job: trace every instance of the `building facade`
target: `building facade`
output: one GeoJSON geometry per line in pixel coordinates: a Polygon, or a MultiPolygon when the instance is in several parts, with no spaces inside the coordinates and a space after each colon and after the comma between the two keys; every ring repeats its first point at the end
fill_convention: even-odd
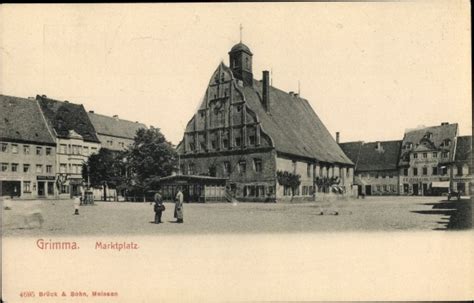
{"type": "Polygon", "coordinates": [[[264,71],[260,82],[254,79],[252,69],[252,53],[246,45],[239,43],[233,47],[229,53],[230,68],[221,63],[214,72],[208,84],[204,98],[199,108],[187,125],[183,138],[177,148],[180,158],[180,173],[191,175],[204,175],[228,179],[228,189],[232,196],[242,201],[270,201],[290,199],[310,199],[327,194],[334,186],[343,194],[349,195],[352,191],[353,169],[354,165],[344,154],[306,100],[292,92],[286,93],[270,85],[269,71],[264,71]],[[299,177],[300,184],[296,186],[287,182],[289,175],[299,177]]]}
{"type": "Polygon", "coordinates": [[[78,104],[74,104],[67,101],[60,101],[37,95],[36,99],[48,124],[55,138],[57,152],[55,172],[59,191],[59,197],[64,198],[79,194],[83,191],[87,181],[83,179],[82,169],[83,165],[91,154],[97,153],[101,146],[93,126],[83,106],[78,104]]]}
{"type": "Polygon", "coordinates": [[[144,124],[121,119],[116,114],[112,117],[101,115],[89,110],[88,115],[94,127],[98,138],[101,143],[101,147],[114,151],[123,151],[132,144],[133,144],[136,133],[140,128],[147,128],[144,124]]]}
{"type": "Polygon", "coordinates": [[[456,139],[458,132],[458,124],[443,123],[438,126],[426,127],[405,132],[402,144],[399,162],[400,184],[400,193],[404,195],[435,195],[447,192],[452,185],[454,163],[456,147],[456,139]]]}
{"type": "Polygon", "coordinates": [[[471,195],[473,192],[473,178],[474,180],[473,171],[473,159],[472,140],[472,136],[457,136],[455,159],[453,173],[453,187],[454,191],[459,192],[463,195],[471,195]]]}
{"type": "Polygon", "coordinates": [[[56,146],[54,137],[50,131],[39,107],[35,100],[0,95],[0,195],[24,198],[25,199],[47,197],[55,197],[58,193],[56,185],[56,146]]]}
{"type": "Polygon", "coordinates": [[[367,142],[367,143],[360,141],[343,143],[339,144],[345,153],[355,164],[354,182],[358,187],[360,195],[398,195],[400,191],[399,186],[398,160],[402,141],[398,140],[396,141],[387,141],[367,142]]]}

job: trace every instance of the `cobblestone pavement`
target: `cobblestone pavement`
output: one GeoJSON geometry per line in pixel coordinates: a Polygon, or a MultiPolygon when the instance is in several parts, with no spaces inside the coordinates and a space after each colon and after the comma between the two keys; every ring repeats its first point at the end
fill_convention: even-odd
{"type": "Polygon", "coordinates": [[[226,203],[184,204],[184,224],[174,224],[173,203],[165,203],[166,209],[163,215],[163,224],[153,224],[153,206],[149,203],[113,202],[98,202],[93,206],[80,206],[79,215],[73,215],[74,209],[72,200],[55,200],[11,201],[7,211],[2,200],[2,232],[4,236],[111,235],[120,235],[131,234],[140,235],[206,233],[283,233],[357,231],[388,231],[466,229],[472,226],[472,200],[452,201],[448,202],[440,197],[367,197],[363,199],[351,199],[326,202],[284,203],[226,203]]]}

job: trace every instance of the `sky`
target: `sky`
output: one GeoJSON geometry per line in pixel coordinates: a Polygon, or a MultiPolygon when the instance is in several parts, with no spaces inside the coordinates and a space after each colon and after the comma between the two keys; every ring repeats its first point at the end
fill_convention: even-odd
{"type": "Polygon", "coordinates": [[[472,123],[469,3],[465,1],[438,1],[434,2],[300,3],[126,4],[36,5],[0,5],[0,93],[21,97],[45,95],[51,98],[83,104],[87,110],[140,122],[160,128],[168,140],[176,144],[181,140],[185,126],[199,106],[210,77],[221,61],[228,65],[228,50],[239,41],[239,25],[243,26],[242,37],[253,53],[253,77],[261,80],[262,70],[272,70],[272,85],[286,91],[297,91],[299,81],[301,96],[308,100],[331,134],[341,132],[341,142],[356,141],[401,140],[407,128],[437,125],[442,122],[459,123],[460,135],[471,135],[472,123]]]}

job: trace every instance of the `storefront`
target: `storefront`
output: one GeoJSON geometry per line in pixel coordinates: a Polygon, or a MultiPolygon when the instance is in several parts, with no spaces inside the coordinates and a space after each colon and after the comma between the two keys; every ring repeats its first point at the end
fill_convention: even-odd
{"type": "Polygon", "coordinates": [[[55,176],[37,176],[37,196],[40,197],[51,197],[55,195],[55,189],[54,191],[55,183],[55,176]]]}

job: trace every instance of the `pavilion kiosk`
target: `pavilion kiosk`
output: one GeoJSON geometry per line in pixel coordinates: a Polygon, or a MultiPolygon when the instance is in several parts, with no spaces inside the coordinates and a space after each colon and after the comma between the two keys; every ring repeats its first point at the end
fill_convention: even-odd
{"type": "Polygon", "coordinates": [[[220,178],[208,176],[190,175],[174,175],[165,177],[159,179],[157,183],[158,187],[155,191],[159,188],[165,201],[174,201],[179,187],[181,188],[183,193],[185,202],[225,202],[229,201],[229,195],[226,189],[226,185],[228,180],[227,178],[220,178]]]}

